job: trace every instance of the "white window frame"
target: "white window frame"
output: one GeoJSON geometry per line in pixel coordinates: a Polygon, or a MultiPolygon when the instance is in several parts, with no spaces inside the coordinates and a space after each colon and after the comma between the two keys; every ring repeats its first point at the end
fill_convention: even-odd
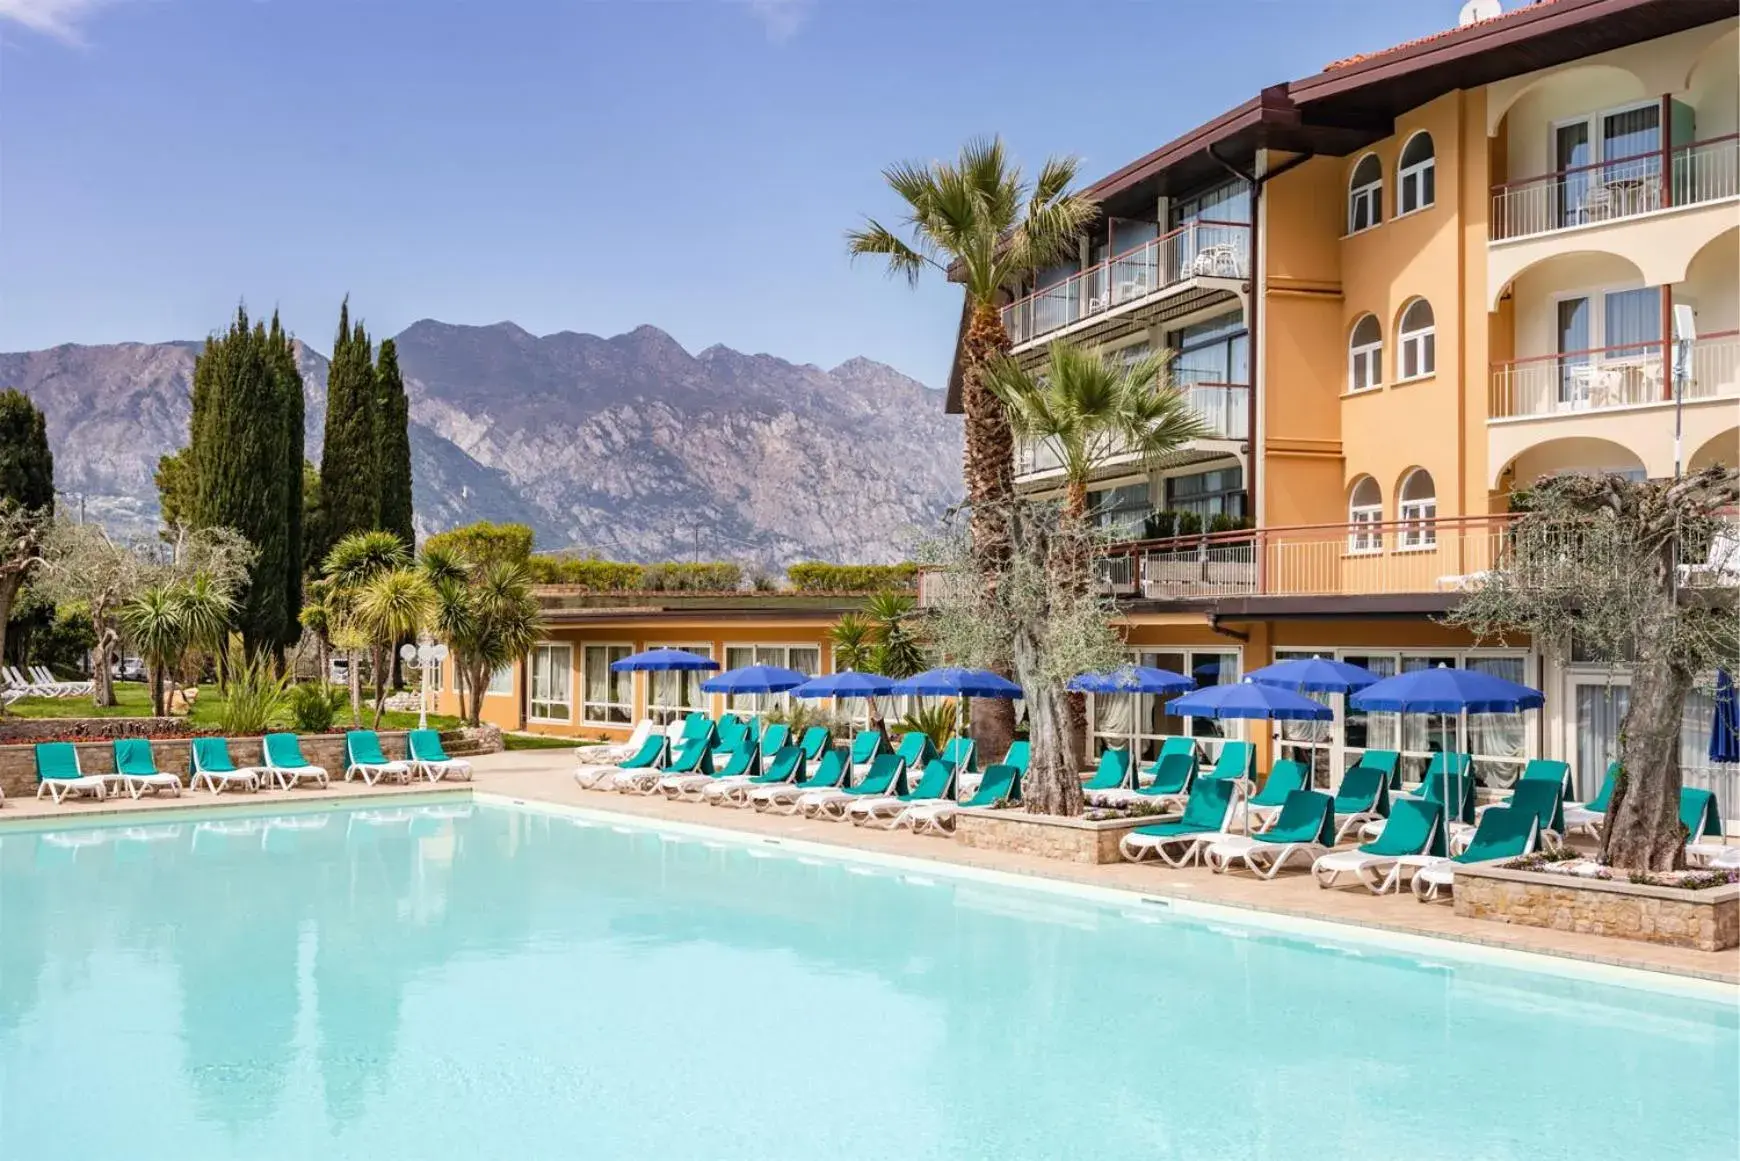
{"type": "Polygon", "coordinates": [[[1398,154],[1397,195],[1397,219],[1430,208],[1435,204],[1435,141],[1427,130],[1419,130],[1409,137],[1398,154]],[[1409,146],[1420,137],[1425,137],[1433,150],[1432,155],[1422,161],[1403,167],[1400,159],[1406,155],[1409,146]],[[1409,182],[1413,183],[1416,198],[1422,198],[1427,171],[1434,171],[1434,193],[1432,199],[1420,201],[1412,206],[1408,205],[1409,182]]]}
{"type": "Polygon", "coordinates": [[[1398,551],[1422,551],[1437,547],[1435,522],[1436,518],[1436,480],[1429,471],[1417,467],[1410,470],[1403,478],[1397,490],[1398,520],[1401,526],[1398,536],[1398,551]],[[1432,481],[1433,495],[1427,499],[1406,500],[1404,496],[1408,485],[1421,474],[1432,481]]]}
{"type": "MultiPolygon", "coordinates": [[[[815,651],[815,676],[821,675],[826,643],[811,641],[757,642],[728,641],[723,644],[721,659],[724,669],[728,670],[741,667],[730,660],[731,650],[751,650],[752,664],[769,664],[789,668],[791,650],[798,649],[815,651]],[[779,650],[782,658],[776,661],[764,661],[759,657],[762,650],[779,650]]],[[[789,695],[781,694],[732,694],[726,696],[726,711],[758,716],[772,708],[789,704],[789,695]]]]}
{"type": "MultiPolygon", "coordinates": [[[[620,650],[622,657],[634,653],[634,643],[627,641],[586,641],[581,644],[580,663],[578,667],[580,717],[582,724],[607,728],[618,728],[634,723],[634,690],[632,673],[627,683],[628,699],[626,703],[614,700],[592,700],[587,683],[586,657],[588,649],[620,650]],[[622,710],[623,718],[612,718],[607,715],[612,708],[622,710]],[[604,709],[606,716],[594,716],[595,709],[604,709]]],[[[607,684],[615,685],[615,676],[608,665],[621,657],[611,657],[607,652],[606,664],[607,684]]]]}
{"type": "Polygon", "coordinates": [[[1381,489],[1374,477],[1367,475],[1359,478],[1350,492],[1348,521],[1349,525],[1347,551],[1348,555],[1369,555],[1381,552],[1383,547],[1383,534],[1380,527],[1364,527],[1381,525],[1383,518],[1383,506],[1381,489]],[[1362,485],[1369,482],[1378,496],[1377,504],[1356,504],[1352,501],[1358,494],[1362,485]]]}
{"type": "MultiPolygon", "coordinates": [[[[528,682],[527,715],[529,721],[566,724],[571,723],[574,717],[573,685],[574,681],[573,655],[574,645],[568,642],[542,642],[532,648],[527,664],[528,682]],[[558,654],[566,656],[566,664],[559,668],[552,667],[551,673],[561,672],[566,687],[564,700],[558,700],[553,697],[539,697],[538,664],[540,656],[553,660],[558,654]],[[539,705],[546,708],[565,704],[567,713],[562,716],[536,712],[539,705]]],[[[555,689],[541,691],[553,694],[555,689]]]]}
{"type": "Polygon", "coordinates": [[[1375,181],[1356,186],[1352,184],[1361,168],[1368,158],[1377,159],[1376,153],[1367,153],[1356,162],[1350,171],[1347,205],[1347,237],[1362,233],[1381,226],[1383,222],[1382,192],[1383,186],[1383,168],[1379,158],[1377,169],[1378,176],[1375,181]],[[1363,203],[1368,212],[1368,223],[1362,226],[1356,225],[1358,209],[1363,203]]]}
{"type": "Polygon", "coordinates": [[[1396,375],[1395,382],[1401,384],[1435,376],[1435,311],[1427,299],[1417,296],[1407,302],[1398,318],[1397,331],[1396,375]],[[1432,315],[1432,323],[1413,330],[1403,329],[1404,320],[1415,306],[1423,303],[1432,315]],[[1412,374],[1405,373],[1410,353],[1414,358],[1418,369],[1412,374]]]}
{"type": "Polygon", "coordinates": [[[1381,320],[1369,312],[1355,320],[1353,327],[1349,332],[1349,354],[1347,388],[1347,394],[1359,394],[1381,389],[1383,385],[1382,364],[1383,342],[1381,320]],[[1378,338],[1376,342],[1353,345],[1353,335],[1366,318],[1371,318],[1378,326],[1378,338]],[[1358,373],[1359,369],[1364,369],[1366,381],[1364,386],[1358,386],[1358,373]]]}
{"type": "MultiPolygon", "coordinates": [[[[662,724],[694,712],[710,714],[713,695],[700,691],[699,684],[713,674],[708,671],[673,671],[680,680],[679,700],[686,695],[692,681],[696,700],[694,703],[668,704],[661,700],[658,694],[660,671],[648,671],[646,675],[646,692],[645,696],[646,716],[662,724]]],[[[666,648],[682,650],[713,658],[713,642],[673,643],[647,644],[647,650],[666,648]]]]}

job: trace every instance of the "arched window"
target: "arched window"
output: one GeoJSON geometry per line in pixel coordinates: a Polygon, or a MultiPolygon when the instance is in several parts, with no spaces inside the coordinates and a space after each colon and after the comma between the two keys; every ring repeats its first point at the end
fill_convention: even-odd
{"type": "Polygon", "coordinates": [[[1403,309],[1398,329],[1397,381],[1406,381],[1431,375],[1435,372],[1435,322],[1432,309],[1425,299],[1415,299],[1403,309]]]}
{"type": "Polygon", "coordinates": [[[1380,551],[1382,546],[1382,535],[1378,528],[1382,521],[1382,501],[1380,489],[1375,479],[1369,476],[1361,476],[1350,491],[1348,546],[1348,553],[1368,553],[1380,551]]]}
{"type": "Polygon", "coordinates": [[[1355,167],[1350,184],[1348,216],[1348,234],[1357,233],[1380,224],[1382,220],[1382,166],[1376,154],[1367,154],[1355,167]]]}
{"type": "Polygon", "coordinates": [[[1433,143],[1429,133],[1419,132],[1409,139],[1401,152],[1398,167],[1398,216],[1431,206],[1435,200],[1435,157],[1433,143]]]}
{"type": "Polygon", "coordinates": [[[1382,344],[1381,325],[1375,316],[1368,313],[1356,322],[1350,335],[1349,352],[1348,391],[1352,393],[1373,389],[1382,386],[1382,344]]]}
{"type": "Polygon", "coordinates": [[[1435,485],[1429,473],[1423,469],[1415,468],[1404,478],[1398,494],[1398,518],[1401,525],[1399,544],[1401,548],[1428,548],[1436,545],[1435,525],[1436,511],[1435,485]]]}

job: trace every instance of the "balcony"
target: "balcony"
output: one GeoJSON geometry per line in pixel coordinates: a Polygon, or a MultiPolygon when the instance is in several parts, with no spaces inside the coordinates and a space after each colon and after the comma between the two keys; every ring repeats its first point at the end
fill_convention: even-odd
{"type": "Polygon", "coordinates": [[[1493,365],[1489,398],[1489,463],[1495,473],[1514,463],[1518,480],[1524,482],[1550,471],[1592,469],[1641,472],[1652,477],[1671,476],[1675,459],[1673,413],[1677,388],[1681,415],[1681,463],[1698,467],[1705,449],[1719,449],[1725,439],[1730,448],[1736,439],[1734,401],[1740,398],[1740,330],[1702,336],[1679,352],[1676,343],[1649,342],[1515,360],[1493,365]]]}
{"type": "Polygon", "coordinates": [[[1555,231],[1604,224],[1675,208],[1740,197],[1740,136],[1729,135],[1666,151],[1656,151],[1563,170],[1500,185],[1493,190],[1489,239],[1495,243],[1555,231]]]}
{"type": "Polygon", "coordinates": [[[1043,339],[1061,337],[1092,329],[1096,322],[1131,314],[1183,294],[1184,290],[1205,280],[1242,281],[1248,277],[1250,245],[1249,225],[1198,219],[1015,302],[1002,310],[1003,323],[1017,351],[1043,339]]]}
{"type": "MultiPolygon", "coordinates": [[[[1174,373],[1176,388],[1186,394],[1193,408],[1210,430],[1204,440],[1194,442],[1177,456],[1178,462],[1224,456],[1230,449],[1207,446],[1216,443],[1244,442],[1249,436],[1250,385],[1212,381],[1207,374],[1179,371],[1174,373]]],[[[1016,477],[1023,480],[1062,470],[1062,463],[1054,447],[1046,441],[1033,443],[1019,442],[1016,451],[1016,477]]],[[[1115,447],[1099,460],[1099,467],[1107,470],[1131,466],[1137,457],[1120,447],[1115,447]]]]}

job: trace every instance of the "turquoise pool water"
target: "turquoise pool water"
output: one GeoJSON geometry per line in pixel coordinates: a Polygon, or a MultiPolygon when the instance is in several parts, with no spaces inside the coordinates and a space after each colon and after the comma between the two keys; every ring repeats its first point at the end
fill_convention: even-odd
{"type": "Polygon", "coordinates": [[[1734,1157],[1740,1137],[1740,1037],[1735,1006],[1449,960],[1434,963],[1049,895],[593,824],[531,811],[463,804],[0,835],[0,1158],[34,1159],[755,1158],[1408,1158],[1734,1157]]]}

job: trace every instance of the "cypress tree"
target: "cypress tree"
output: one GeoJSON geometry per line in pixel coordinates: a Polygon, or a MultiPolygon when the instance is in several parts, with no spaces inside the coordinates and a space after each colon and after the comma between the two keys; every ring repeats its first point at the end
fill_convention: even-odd
{"type": "Polygon", "coordinates": [[[305,410],[303,384],[296,357],[294,339],[282,328],[278,314],[274,313],[268,338],[275,366],[281,448],[281,457],[274,466],[281,478],[286,527],[283,571],[285,620],[275,644],[280,649],[293,646],[300,635],[299,613],[302,605],[303,553],[308,530],[304,526],[304,468],[305,410]]]}
{"type": "Polygon", "coordinates": [[[351,533],[378,529],[381,509],[380,475],[377,469],[375,376],[369,340],[361,323],[351,325],[347,298],[342,307],[329,373],[320,485],[322,515],[321,550],[316,559],[321,559],[331,546],[351,533]]]}
{"type": "Polygon", "coordinates": [[[376,369],[376,391],[382,403],[376,417],[376,456],[381,486],[379,527],[398,536],[408,550],[414,549],[411,455],[408,432],[408,400],[396,355],[396,344],[390,338],[382,340],[376,369]]]}
{"type": "MultiPolygon", "coordinates": [[[[212,336],[196,360],[191,433],[195,481],[191,516],[193,527],[228,527],[246,538],[258,552],[235,620],[249,654],[276,648],[293,637],[300,600],[300,561],[294,537],[299,537],[300,475],[293,478],[284,466],[289,433],[301,427],[301,391],[297,386],[293,410],[285,388],[286,368],[295,371],[287,338],[275,319],[271,333],[262,323],[251,323],[241,307],[226,334],[212,336]]],[[[299,468],[299,456],[289,460],[299,468]]]]}
{"type": "Polygon", "coordinates": [[[48,442],[45,417],[27,396],[15,389],[0,391],[0,516],[20,517],[9,521],[8,536],[0,538],[0,656],[4,656],[6,629],[14,600],[28,575],[37,549],[37,540],[54,503],[53,458],[48,442]]]}

